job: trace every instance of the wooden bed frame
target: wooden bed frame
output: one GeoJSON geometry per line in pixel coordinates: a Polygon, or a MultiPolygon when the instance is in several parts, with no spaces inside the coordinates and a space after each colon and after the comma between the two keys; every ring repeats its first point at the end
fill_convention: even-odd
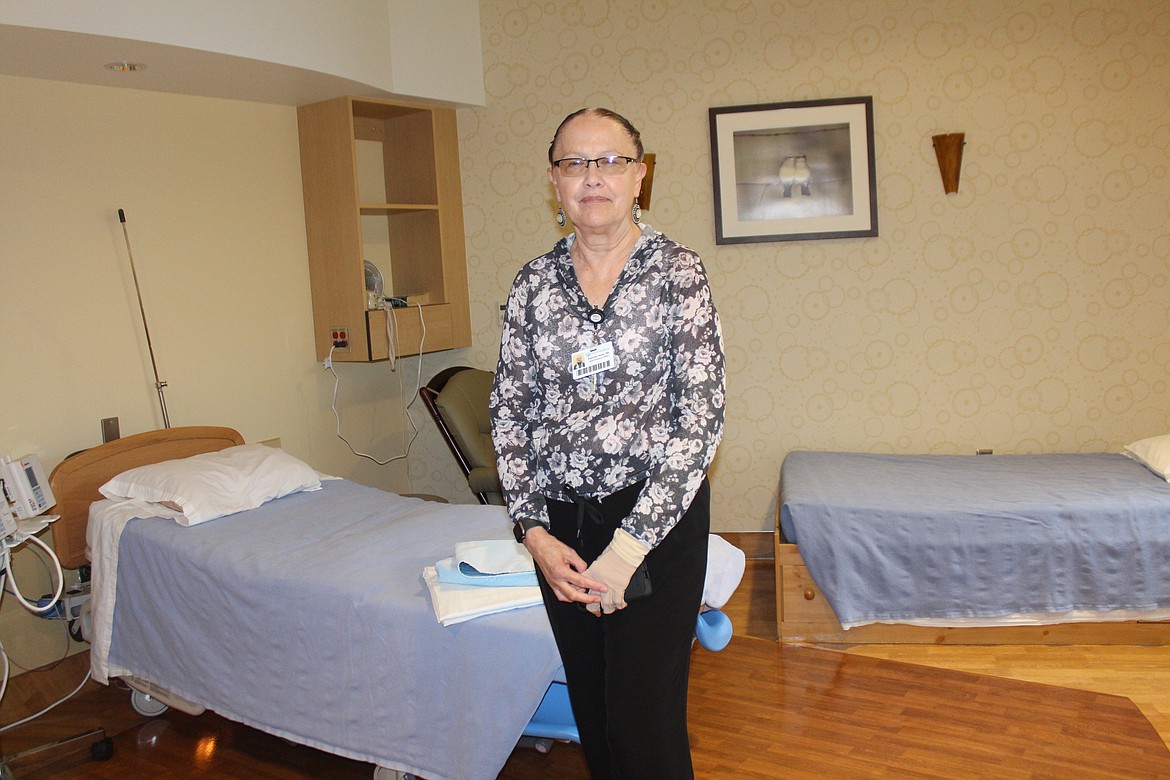
{"type": "Polygon", "coordinates": [[[49,476],[50,487],[57,501],[54,511],[61,518],[51,526],[55,552],[64,568],[77,568],[89,563],[86,553],[86,531],[90,504],[102,498],[98,489],[114,476],[130,468],[224,449],[245,443],[241,434],[231,428],[212,426],[191,426],[157,430],[128,436],[73,455],[58,465],[49,476]]]}
{"type": "Polygon", "coordinates": [[[1170,621],[1138,621],[1054,624],[1050,625],[965,628],[942,628],[880,623],[866,625],[845,630],[813,579],[796,545],[783,542],[778,518],[774,538],[778,638],[781,643],[835,644],[844,645],[875,644],[957,644],[980,645],[1016,644],[1068,645],[1170,645],[1170,621]]]}

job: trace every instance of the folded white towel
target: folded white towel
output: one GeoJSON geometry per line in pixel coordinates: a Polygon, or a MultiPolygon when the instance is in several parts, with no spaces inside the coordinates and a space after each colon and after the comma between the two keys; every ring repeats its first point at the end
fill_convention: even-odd
{"type": "Polygon", "coordinates": [[[495,613],[542,604],[539,587],[491,587],[458,585],[439,582],[435,567],[425,567],[423,575],[438,622],[447,627],[478,617],[495,613]]]}
{"type": "Polygon", "coordinates": [[[712,609],[719,609],[726,603],[741,582],[746,566],[746,557],[744,552],[716,534],[709,534],[709,541],[707,573],[704,589],[703,604],[712,609]]]}
{"type": "Polygon", "coordinates": [[[524,546],[512,540],[481,540],[456,543],[455,558],[461,571],[469,576],[498,575],[520,573],[530,573],[535,571],[533,559],[524,546]]]}

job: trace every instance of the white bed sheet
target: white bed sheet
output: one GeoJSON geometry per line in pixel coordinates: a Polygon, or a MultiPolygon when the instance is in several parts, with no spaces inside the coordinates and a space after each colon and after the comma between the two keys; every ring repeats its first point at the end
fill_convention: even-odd
{"type": "Polygon", "coordinates": [[[144,517],[164,517],[176,520],[182,514],[158,504],[135,500],[120,500],[102,499],[90,505],[87,531],[87,556],[91,562],[102,562],[92,567],[90,608],[93,631],[91,642],[91,674],[98,683],[108,684],[110,678],[128,675],[128,669],[110,667],[109,656],[116,596],[119,543],[122,532],[132,519],[144,517]]]}

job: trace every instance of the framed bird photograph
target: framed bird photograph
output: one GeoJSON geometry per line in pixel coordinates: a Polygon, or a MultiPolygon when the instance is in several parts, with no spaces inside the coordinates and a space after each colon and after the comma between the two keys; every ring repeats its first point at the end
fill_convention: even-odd
{"type": "Polygon", "coordinates": [[[832,238],[872,237],[878,235],[872,96],[709,108],[716,236],[716,244],[832,238]]]}

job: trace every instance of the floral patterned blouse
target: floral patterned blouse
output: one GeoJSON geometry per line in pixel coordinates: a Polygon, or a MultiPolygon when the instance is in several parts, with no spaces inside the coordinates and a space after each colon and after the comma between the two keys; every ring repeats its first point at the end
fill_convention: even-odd
{"type": "Polygon", "coordinates": [[[623,529],[653,548],[659,544],[688,507],[701,484],[722,435],[725,400],[725,373],[720,324],[700,257],[646,225],[605,304],[599,325],[589,321],[592,307],[578,283],[569,252],[576,234],[561,239],[552,251],[528,263],[517,275],[508,298],[499,360],[490,402],[493,436],[502,486],[512,520],[533,519],[548,525],[546,497],[571,501],[565,487],[586,498],[602,498],[645,478],[646,482],[623,529]],[[613,368],[575,378],[573,364],[604,362],[608,344],[612,348],[613,368]]]}

